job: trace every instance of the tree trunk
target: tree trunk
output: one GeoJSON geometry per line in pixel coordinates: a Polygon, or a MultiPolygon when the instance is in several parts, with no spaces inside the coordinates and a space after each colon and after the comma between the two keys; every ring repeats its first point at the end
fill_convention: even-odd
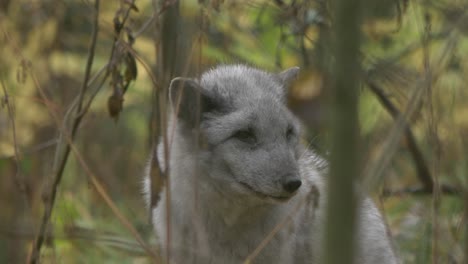
{"type": "Polygon", "coordinates": [[[359,148],[358,107],[358,86],[360,70],[359,55],[360,32],[359,28],[360,12],[360,1],[336,0],[333,4],[333,57],[336,63],[333,63],[331,75],[333,80],[330,95],[330,110],[331,148],[330,171],[328,187],[328,201],[325,244],[325,263],[332,264],[353,263],[355,253],[354,240],[356,221],[356,210],[357,198],[354,191],[355,181],[360,171],[359,148]]]}

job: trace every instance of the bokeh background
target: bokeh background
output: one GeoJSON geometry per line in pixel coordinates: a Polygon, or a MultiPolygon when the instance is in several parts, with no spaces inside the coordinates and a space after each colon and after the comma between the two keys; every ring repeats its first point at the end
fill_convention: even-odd
{"type": "MultiPolygon", "coordinates": [[[[101,1],[98,13],[92,0],[2,0],[0,7],[0,263],[25,263],[31,255],[51,191],[56,173],[55,169],[73,132],[74,147],[64,163],[41,253],[41,263],[151,263],[149,255],[137,241],[129,225],[149,244],[155,244],[146,207],[141,196],[141,177],[155,134],[161,127],[154,117],[164,115],[165,104],[163,99],[169,76],[180,75],[195,77],[202,71],[221,63],[244,63],[275,72],[294,66],[301,66],[301,74],[289,93],[289,105],[305,124],[307,145],[326,156],[328,151],[327,108],[327,88],[334,77],[329,74],[334,59],[330,46],[334,20],[330,12],[334,2],[323,0],[283,0],[127,1],[123,0],[101,1]],[[83,93],[83,109],[78,126],[73,130],[77,102],[86,80],[89,88],[83,93]],[[88,77],[86,73],[88,58],[93,49],[94,56],[88,77]],[[96,40],[92,42],[96,16],[98,28],[96,40]],[[114,210],[103,198],[106,194],[115,206],[114,210]],[[117,209],[124,219],[119,221],[117,209]]],[[[385,153],[390,131],[395,124],[395,118],[409,107],[415,107],[414,113],[406,118],[407,126],[384,173],[371,194],[383,212],[399,253],[405,263],[466,263],[468,259],[468,26],[468,3],[463,0],[364,0],[361,31],[362,80],[359,95],[359,110],[363,166],[377,162],[385,153]],[[423,89],[422,101],[414,103],[410,97],[418,89],[423,89]]]]}

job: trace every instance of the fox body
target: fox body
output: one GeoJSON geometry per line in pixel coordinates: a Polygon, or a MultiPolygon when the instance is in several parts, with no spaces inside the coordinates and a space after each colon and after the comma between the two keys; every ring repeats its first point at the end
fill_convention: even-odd
{"type": "MultiPolygon", "coordinates": [[[[153,223],[163,253],[170,246],[171,260],[177,263],[241,263],[247,259],[252,259],[254,263],[320,263],[326,203],[326,162],[312,151],[305,148],[299,141],[300,123],[285,105],[285,93],[290,83],[296,76],[300,69],[292,68],[278,74],[270,73],[243,65],[226,65],[217,67],[203,74],[199,80],[177,78],[171,81],[170,96],[173,113],[168,129],[169,147],[166,162],[162,143],[152,154],[158,156],[160,164],[168,164],[170,173],[170,202],[162,192],[160,203],[152,209],[153,223]]],[[[356,244],[357,256],[356,263],[397,263],[385,226],[377,209],[369,199],[363,199],[358,209],[359,215],[356,244]]],[[[150,198],[150,166],[148,166],[144,180],[144,187],[148,205],[150,198]]]]}

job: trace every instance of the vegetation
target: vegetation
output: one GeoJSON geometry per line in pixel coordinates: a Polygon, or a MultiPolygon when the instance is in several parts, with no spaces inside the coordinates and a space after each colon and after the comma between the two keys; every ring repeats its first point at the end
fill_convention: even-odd
{"type": "MultiPolygon", "coordinates": [[[[468,91],[466,87],[468,72],[468,4],[463,0],[362,0],[355,20],[342,18],[352,12],[335,12],[343,1],[307,0],[250,0],[228,1],[215,0],[91,1],[14,1],[0,1],[0,209],[0,263],[152,263],[157,257],[151,228],[141,194],[141,175],[150,149],[158,135],[164,136],[168,82],[175,76],[195,76],[208,67],[221,63],[246,63],[275,72],[296,65],[302,67],[300,77],[290,91],[288,104],[307,126],[306,142],[326,157],[331,149],[331,158],[346,163],[345,158],[337,155],[337,123],[328,110],[337,110],[333,100],[346,91],[358,98],[342,97],[356,107],[359,132],[341,140],[356,144],[352,160],[359,162],[361,187],[372,195],[384,214],[398,251],[405,263],[468,263],[468,91]],[[350,57],[356,67],[347,72],[341,56],[350,57]],[[355,91],[347,90],[343,77],[355,91]],[[353,31],[352,22],[360,21],[353,31]]],[[[154,185],[154,203],[160,186],[154,185]]]]}

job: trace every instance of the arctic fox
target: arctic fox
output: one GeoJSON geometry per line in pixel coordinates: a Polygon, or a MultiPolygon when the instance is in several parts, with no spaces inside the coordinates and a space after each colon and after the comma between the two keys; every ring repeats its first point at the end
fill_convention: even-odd
{"type": "MultiPolygon", "coordinates": [[[[163,193],[158,204],[152,211],[152,221],[163,253],[170,247],[170,260],[175,263],[241,263],[247,260],[257,263],[321,263],[322,236],[324,227],[327,165],[323,159],[300,143],[300,125],[298,120],[287,108],[285,94],[289,85],[299,72],[299,68],[294,67],[277,74],[242,65],[223,65],[205,72],[200,79],[174,78],[170,86],[170,97],[173,113],[168,130],[169,144],[170,202],[163,193]],[[165,214],[170,211],[170,218],[165,214]]],[[[398,263],[384,224],[378,211],[370,199],[364,199],[359,208],[359,223],[356,244],[357,255],[355,263],[371,264],[398,263]]],[[[148,205],[150,203],[150,172],[152,166],[148,165],[144,181],[144,188],[148,205]]],[[[159,158],[160,164],[164,164],[163,143],[152,153],[159,158]]]]}

